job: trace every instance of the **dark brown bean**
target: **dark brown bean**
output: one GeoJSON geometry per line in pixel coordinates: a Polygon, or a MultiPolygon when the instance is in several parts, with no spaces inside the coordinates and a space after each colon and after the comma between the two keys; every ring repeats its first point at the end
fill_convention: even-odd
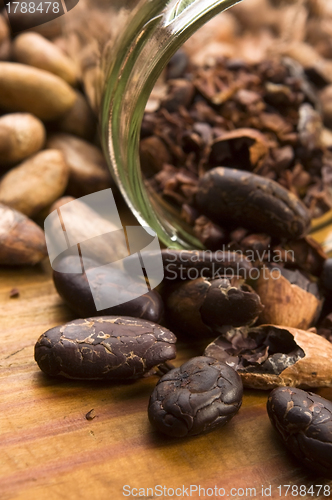
{"type": "Polygon", "coordinates": [[[239,326],[251,324],[255,321],[263,309],[259,296],[241,279],[235,277],[230,280],[226,278],[211,280],[202,278],[175,285],[166,299],[167,317],[178,330],[192,336],[203,337],[210,337],[216,334],[223,325],[239,326]]]}
{"type": "MultiPolygon", "coordinates": [[[[133,295],[133,299],[128,301],[128,292],[130,288],[130,283],[134,281],[124,272],[109,270],[104,266],[100,269],[99,265],[90,259],[84,259],[85,266],[90,266],[89,282],[85,273],[79,274],[68,273],[63,271],[73,268],[76,257],[69,256],[62,259],[57,267],[57,271],[53,271],[53,280],[58,293],[72,310],[76,312],[80,317],[95,316],[99,316],[101,311],[97,311],[90,286],[97,289],[100,297],[120,297],[125,290],[126,295],[124,303],[103,310],[103,315],[118,315],[135,317],[158,323],[163,315],[163,302],[158,292],[153,290],[146,294],[146,286],[142,285],[142,294],[139,298],[133,295]]],[[[139,285],[135,284],[135,292],[139,285]]]]}
{"type": "Polygon", "coordinates": [[[237,412],[241,406],[243,390],[241,379],[235,371],[225,364],[209,357],[196,357],[187,362],[180,367],[170,371],[160,379],[150,398],[148,413],[151,424],[163,433],[173,437],[182,437],[195,435],[210,431],[217,427],[225,425],[237,412]]]}
{"type": "Polygon", "coordinates": [[[41,336],[35,345],[35,359],[42,371],[51,376],[62,376],[67,378],[93,380],[98,379],[113,380],[136,379],[141,377],[155,366],[171,359],[175,358],[176,352],[175,344],[176,338],[172,332],[152,322],[126,317],[108,316],[75,320],[64,325],[50,329],[41,336]]]}
{"type": "Polygon", "coordinates": [[[306,208],[300,200],[293,194],[274,181],[246,171],[221,167],[217,167],[207,172],[200,180],[196,200],[198,208],[206,215],[219,224],[232,223],[247,227],[260,232],[265,232],[274,236],[289,238],[296,238],[301,236],[308,230],[310,223],[310,216],[306,208]]]}
{"type": "Polygon", "coordinates": [[[267,410],[272,424],[275,428],[286,446],[304,465],[324,476],[332,478],[332,402],[312,393],[308,393],[300,389],[283,387],[272,390],[267,405],[267,410]]]}

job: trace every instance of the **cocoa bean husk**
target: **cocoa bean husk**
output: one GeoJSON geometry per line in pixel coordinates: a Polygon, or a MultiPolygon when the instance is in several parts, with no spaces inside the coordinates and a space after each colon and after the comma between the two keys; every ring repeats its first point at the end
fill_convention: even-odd
{"type": "Polygon", "coordinates": [[[262,325],[243,333],[244,339],[250,331],[255,332],[259,335],[261,333],[272,329],[281,336],[288,336],[295,344],[302,353],[300,358],[295,363],[288,366],[278,374],[262,372],[258,366],[259,360],[252,364],[252,367],[250,372],[243,368],[237,368],[239,361],[235,354],[231,355],[226,353],[225,348],[224,336],[219,337],[206,348],[204,355],[214,357],[227,363],[237,370],[242,379],[244,386],[250,388],[267,390],[279,386],[290,386],[303,388],[322,387],[332,387],[332,369],[331,365],[332,353],[332,344],[324,338],[312,332],[286,326],[272,325],[262,325]],[[255,364],[257,367],[255,372],[255,364]]]}
{"type": "Polygon", "coordinates": [[[320,313],[323,303],[322,299],[309,291],[302,288],[296,284],[292,284],[288,279],[275,270],[264,267],[264,273],[261,272],[259,278],[253,282],[253,287],[261,299],[263,305],[265,306],[259,317],[259,322],[266,324],[285,325],[306,330],[315,323],[320,313]]]}

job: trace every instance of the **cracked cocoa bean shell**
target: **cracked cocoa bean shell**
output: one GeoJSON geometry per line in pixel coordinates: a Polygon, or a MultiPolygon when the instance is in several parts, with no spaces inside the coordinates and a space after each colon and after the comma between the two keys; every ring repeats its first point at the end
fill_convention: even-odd
{"type": "Polygon", "coordinates": [[[201,356],[193,358],[181,366],[170,371],[159,380],[150,398],[148,412],[150,422],[158,431],[173,437],[183,437],[195,435],[207,432],[224,425],[235,415],[241,406],[243,390],[241,379],[235,371],[224,363],[220,362],[213,358],[201,356]]]}
{"type": "Polygon", "coordinates": [[[317,284],[310,280],[299,271],[276,267],[270,269],[265,266],[258,279],[252,282],[252,286],[260,297],[264,307],[259,317],[259,322],[265,324],[285,325],[303,330],[307,330],[315,323],[318,318],[322,308],[323,300],[319,293],[317,284]]]}
{"type": "MultiPolygon", "coordinates": [[[[84,259],[84,265],[90,267],[89,281],[85,273],[77,274],[65,272],[66,270],[75,268],[76,257],[70,256],[62,259],[57,267],[57,271],[53,270],[53,279],[57,291],[66,304],[81,317],[94,316],[100,316],[100,311],[97,311],[90,286],[97,290],[100,296],[108,297],[121,296],[122,292],[130,290],[131,277],[124,272],[110,270],[105,267],[100,268],[98,264],[91,259],[84,259]]],[[[158,323],[161,319],[164,309],[162,300],[158,292],[154,290],[146,293],[146,286],[142,284],[142,295],[137,297],[138,284],[136,282],[133,299],[112,307],[103,310],[103,315],[115,315],[136,317],[158,323]]]]}
{"type": "Polygon", "coordinates": [[[96,380],[94,379],[115,380],[136,379],[141,377],[157,365],[174,358],[176,354],[175,342],[176,338],[173,333],[157,324],[147,321],[129,317],[109,316],[101,316],[93,318],[75,320],[64,325],[53,328],[42,334],[35,346],[35,359],[40,369],[45,373],[52,376],[61,376],[74,379],[96,380]]]}
{"type": "Polygon", "coordinates": [[[271,325],[261,325],[257,327],[229,330],[228,334],[223,334],[206,347],[204,355],[213,357],[227,364],[236,370],[242,378],[243,385],[250,388],[267,390],[280,386],[286,386],[306,388],[319,387],[332,387],[332,345],[329,341],[314,333],[290,327],[271,325]],[[265,341],[266,335],[273,333],[272,343],[270,342],[270,355],[266,349],[267,345],[265,341]],[[260,339],[253,346],[250,340],[260,339]],[[239,338],[235,338],[237,334],[239,338]]]}
{"type": "Polygon", "coordinates": [[[196,199],[196,203],[199,210],[218,224],[236,224],[253,229],[254,231],[267,233],[276,237],[295,238],[299,237],[308,231],[310,223],[310,216],[308,211],[301,201],[293,194],[274,181],[246,171],[222,167],[218,167],[208,171],[200,180],[196,199]]]}
{"type": "Polygon", "coordinates": [[[203,337],[211,337],[224,325],[240,326],[254,323],[263,308],[259,297],[242,279],[234,278],[230,280],[226,278],[211,280],[204,278],[200,278],[196,280],[188,281],[174,286],[166,298],[167,316],[178,329],[192,336],[203,337]]]}
{"type": "Polygon", "coordinates": [[[271,422],[289,451],[295,455],[303,464],[312,470],[326,477],[332,478],[332,402],[315,394],[294,388],[287,388],[281,387],[273,390],[269,397],[267,404],[267,410],[271,422]]]}

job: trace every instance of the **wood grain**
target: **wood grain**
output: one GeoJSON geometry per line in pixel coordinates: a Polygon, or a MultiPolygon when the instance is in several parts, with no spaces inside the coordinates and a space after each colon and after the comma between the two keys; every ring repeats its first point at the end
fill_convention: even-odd
{"type": "MultiPolygon", "coordinates": [[[[234,488],[256,488],[256,495],[250,498],[262,498],[261,489],[272,485],[272,498],[280,498],[276,486],[287,484],[328,484],[332,486],[332,482],[308,473],[285,451],[270,425],[265,408],[268,393],[261,391],[245,391],[244,403],[239,413],[226,427],[206,435],[184,440],[175,440],[157,435],[152,429],[147,418],[147,403],[157,379],[152,377],[136,382],[120,385],[101,383],[84,383],[51,379],[42,374],[34,361],[33,352],[35,342],[45,330],[74,318],[55,292],[47,264],[30,269],[0,269],[0,318],[1,322],[0,363],[0,449],[0,500],[57,500],[62,497],[71,500],[116,500],[135,496],[123,497],[123,485],[148,489],[160,485],[172,488],[199,484],[203,488],[225,488],[226,496],[234,488]],[[15,287],[21,292],[18,298],[9,298],[10,290],[15,287]],[[93,409],[96,416],[93,420],[86,420],[86,414],[93,409]]],[[[176,365],[202,352],[202,346],[180,344],[176,365]]],[[[321,389],[318,393],[332,400],[332,389],[321,389]]],[[[187,498],[176,496],[154,496],[148,491],[144,498],[187,498]]],[[[191,498],[219,498],[206,495],[193,493],[191,498]]],[[[249,498],[241,492],[230,498],[249,498]]],[[[301,498],[314,498],[309,495],[301,498]]]]}

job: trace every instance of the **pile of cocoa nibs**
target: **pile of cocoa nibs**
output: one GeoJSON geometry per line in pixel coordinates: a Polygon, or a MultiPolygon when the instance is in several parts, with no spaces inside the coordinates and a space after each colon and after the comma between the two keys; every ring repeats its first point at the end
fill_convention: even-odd
{"type": "MultiPolygon", "coordinates": [[[[147,187],[177,208],[182,220],[193,228],[194,235],[207,247],[217,249],[226,244],[232,248],[238,241],[238,235],[225,210],[214,213],[201,200],[201,191],[207,174],[220,166],[239,171],[239,182],[243,171],[261,176],[265,179],[275,181],[299,198],[307,208],[311,217],[319,217],[332,208],[331,188],[332,184],[332,131],[324,126],[324,118],[328,119],[322,113],[317,89],[299,64],[290,58],[272,59],[253,64],[231,59],[219,58],[213,66],[199,67],[192,65],[184,51],[175,56],[184,60],[180,64],[175,60],[168,74],[172,76],[166,80],[167,93],[157,111],[146,113],[143,122],[140,149],[142,169],[145,174],[147,187]]],[[[245,208],[242,215],[243,226],[247,225],[245,208]]],[[[219,204],[217,198],[210,203],[219,204]]],[[[252,226],[256,221],[248,221],[252,226]]]]}

